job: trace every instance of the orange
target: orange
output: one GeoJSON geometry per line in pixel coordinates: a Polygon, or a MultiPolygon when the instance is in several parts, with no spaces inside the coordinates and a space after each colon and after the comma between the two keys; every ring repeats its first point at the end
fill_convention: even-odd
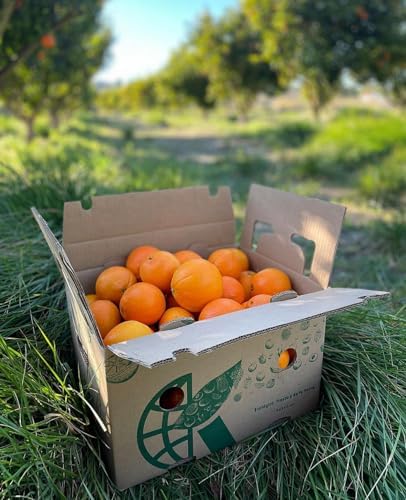
{"type": "Polygon", "coordinates": [[[272,296],[268,294],[259,294],[250,298],[247,302],[247,308],[255,307],[261,305],[268,304],[271,302],[272,296]]]}
{"type": "Polygon", "coordinates": [[[179,262],[175,256],[169,252],[165,251],[157,251],[148,257],[140,266],[140,276],[142,281],[153,284],[166,293],[170,291],[170,286],[172,277],[175,271],[180,266],[179,262]]]}
{"type": "Polygon", "coordinates": [[[126,321],[119,324],[112,329],[106,336],[103,340],[105,345],[111,345],[117,343],[127,341],[136,338],[151,334],[153,333],[152,329],[148,326],[140,322],[136,321],[126,321]]]}
{"type": "Polygon", "coordinates": [[[241,304],[244,309],[248,308],[248,302],[250,301],[246,301],[241,304]]]}
{"type": "Polygon", "coordinates": [[[243,271],[240,276],[239,280],[243,287],[244,291],[244,295],[246,302],[251,296],[251,290],[252,280],[256,273],[253,271],[249,270],[247,271],[243,271]]]}
{"type": "Polygon", "coordinates": [[[280,270],[276,268],[265,268],[257,273],[252,279],[252,296],[260,294],[268,294],[273,295],[283,291],[291,290],[292,288],[291,282],[287,274],[280,270]]]}
{"type": "Polygon", "coordinates": [[[96,295],[94,294],[86,294],[86,298],[89,305],[90,305],[95,301],[98,299],[96,295]]]}
{"type": "Polygon", "coordinates": [[[177,319],[186,318],[191,318],[195,319],[192,313],[180,307],[172,307],[168,309],[164,312],[164,313],[159,321],[159,325],[161,326],[169,322],[177,319]]]}
{"type": "Polygon", "coordinates": [[[192,312],[200,312],[203,307],[209,302],[215,299],[222,297],[223,291],[222,276],[216,266],[204,259],[194,259],[181,264],[174,274],[171,283],[172,294],[177,303],[182,307],[192,312]]]}
{"type": "Polygon", "coordinates": [[[150,325],[156,323],[161,317],[165,310],[166,306],[165,298],[161,290],[154,285],[147,283],[139,282],[130,287],[124,294],[120,302],[120,310],[121,314],[125,320],[135,320],[150,325]]]}
{"type": "Polygon", "coordinates": [[[243,310],[242,305],[235,301],[231,299],[225,298],[219,298],[208,303],[201,311],[199,316],[199,320],[207,319],[222,315],[241,310],[243,310]]]}
{"type": "Polygon", "coordinates": [[[241,303],[244,301],[244,291],[243,287],[239,281],[234,278],[227,276],[222,276],[223,286],[223,297],[235,300],[236,302],[241,303]]]}
{"type": "Polygon", "coordinates": [[[230,276],[238,279],[243,271],[248,270],[249,265],[248,258],[244,252],[238,249],[234,248],[226,248],[222,249],[216,250],[208,257],[209,262],[213,263],[220,271],[223,276],[230,276]]]}
{"type": "Polygon", "coordinates": [[[143,262],[146,259],[154,253],[158,251],[159,249],[153,246],[147,245],[143,245],[145,246],[140,246],[133,249],[128,256],[126,262],[126,267],[132,271],[138,279],[140,278],[139,271],[140,266],[143,262]]]}
{"type": "Polygon", "coordinates": [[[286,368],[295,361],[296,357],[296,352],[292,347],[281,352],[278,359],[278,366],[281,370],[286,368]]]}
{"type": "Polygon", "coordinates": [[[117,306],[112,302],[108,300],[95,300],[90,306],[91,311],[94,317],[101,335],[103,339],[108,333],[111,329],[121,322],[121,318],[119,310],[117,306]]]}
{"type": "Polygon", "coordinates": [[[95,288],[97,297],[100,299],[110,300],[115,303],[118,304],[125,290],[136,282],[136,279],[133,273],[125,267],[121,266],[114,266],[106,269],[97,277],[95,288]]]}
{"type": "Polygon", "coordinates": [[[189,250],[181,250],[174,253],[175,256],[178,260],[180,264],[181,264],[189,260],[197,259],[201,259],[202,258],[200,255],[193,251],[189,250]]]}
{"type": "Polygon", "coordinates": [[[50,49],[55,47],[56,43],[56,40],[53,34],[52,33],[48,33],[41,36],[40,41],[41,46],[46,49],[50,49]]]}

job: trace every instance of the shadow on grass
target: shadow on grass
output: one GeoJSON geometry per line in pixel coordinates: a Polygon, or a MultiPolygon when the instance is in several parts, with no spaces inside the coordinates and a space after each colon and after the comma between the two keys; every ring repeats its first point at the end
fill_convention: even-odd
{"type": "Polygon", "coordinates": [[[253,139],[254,140],[261,141],[266,145],[272,148],[278,149],[289,148],[299,148],[309,141],[318,130],[317,126],[308,122],[297,121],[291,122],[282,123],[255,131],[251,132],[249,131],[236,134],[239,138],[253,139]]]}

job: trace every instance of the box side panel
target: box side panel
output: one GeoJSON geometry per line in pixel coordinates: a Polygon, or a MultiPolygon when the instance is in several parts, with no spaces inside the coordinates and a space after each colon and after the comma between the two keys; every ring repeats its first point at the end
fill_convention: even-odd
{"type": "Polygon", "coordinates": [[[241,241],[241,247],[247,251],[252,249],[255,227],[258,222],[268,225],[272,230],[272,234],[263,235],[258,242],[257,252],[270,258],[274,261],[302,274],[304,265],[304,258],[303,253],[298,245],[291,240],[298,235],[315,243],[314,252],[310,270],[310,278],[323,288],[327,288],[333,267],[334,259],[345,211],[344,207],[319,200],[307,198],[284,192],[264,186],[252,185],[250,191],[241,241]]]}
{"type": "Polygon", "coordinates": [[[115,474],[115,480],[120,488],[126,488],[161,474],[170,468],[195,457],[199,458],[219,449],[236,443],[275,424],[297,417],[317,407],[319,398],[325,324],[325,318],[319,318],[287,328],[282,328],[223,348],[196,358],[188,354],[179,355],[176,362],[151,369],[140,367],[133,376],[124,382],[109,386],[115,474]],[[283,371],[278,368],[278,358],[281,351],[289,348],[296,350],[296,358],[291,366],[283,371]],[[170,400],[174,403],[180,390],[183,395],[183,401],[170,411],[162,408],[170,400]]]}
{"type": "Polygon", "coordinates": [[[123,195],[103,196],[92,198],[92,209],[84,210],[79,202],[66,203],[64,209],[64,227],[63,234],[64,246],[76,271],[97,267],[118,259],[122,261],[133,247],[142,244],[151,244],[170,250],[174,250],[196,246],[227,245],[233,244],[235,240],[235,225],[229,188],[220,188],[215,195],[211,195],[207,187],[189,188],[147,192],[128,193],[123,195]]]}

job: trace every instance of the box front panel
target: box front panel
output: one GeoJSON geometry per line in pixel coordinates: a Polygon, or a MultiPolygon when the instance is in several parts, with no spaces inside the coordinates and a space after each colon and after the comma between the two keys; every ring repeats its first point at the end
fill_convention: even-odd
{"type": "Polygon", "coordinates": [[[318,318],[242,341],[198,357],[185,353],[179,354],[175,362],[149,369],[140,366],[130,377],[123,377],[122,383],[110,383],[108,388],[110,413],[112,428],[115,480],[120,488],[125,488],[161,474],[173,467],[193,458],[199,458],[224,447],[229,446],[270,426],[301,415],[317,407],[321,374],[325,325],[325,318],[318,318]],[[295,349],[295,359],[285,371],[278,368],[279,354],[286,349],[295,349]]]}

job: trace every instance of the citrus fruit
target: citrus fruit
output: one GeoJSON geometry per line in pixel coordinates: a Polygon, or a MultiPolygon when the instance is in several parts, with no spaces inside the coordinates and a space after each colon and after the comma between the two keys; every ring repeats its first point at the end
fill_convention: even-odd
{"type": "Polygon", "coordinates": [[[242,284],[236,279],[229,276],[222,276],[223,286],[223,297],[235,300],[236,302],[241,303],[244,301],[244,290],[242,284]]]}
{"type": "Polygon", "coordinates": [[[112,329],[106,336],[103,340],[105,345],[111,345],[117,343],[126,341],[148,335],[152,334],[153,332],[150,327],[138,321],[126,321],[119,324],[112,329]]]}
{"type": "Polygon", "coordinates": [[[175,272],[172,278],[171,285],[172,294],[177,303],[182,307],[192,312],[200,312],[203,307],[209,302],[215,299],[222,297],[223,291],[222,277],[217,267],[211,263],[204,259],[194,259],[181,264],[175,272]]]}
{"type": "Polygon", "coordinates": [[[270,303],[272,299],[272,295],[266,294],[259,294],[250,298],[247,302],[247,308],[255,307],[261,305],[268,304],[270,303]]]}
{"type": "Polygon", "coordinates": [[[41,46],[46,49],[50,49],[55,47],[56,43],[56,40],[53,34],[52,33],[48,33],[41,36],[40,41],[41,46]]]}
{"type": "Polygon", "coordinates": [[[251,290],[252,280],[256,273],[253,271],[249,270],[247,271],[243,271],[239,277],[239,281],[243,287],[244,291],[244,297],[246,301],[251,297],[251,290]]]}
{"type": "Polygon", "coordinates": [[[180,266],[179,262],[175,256],[169,252],[165,251],[157,251],[148,257],[140,266],[140,276],[143,281],[155,285],[165,293],[170,291],[170,286],[172,277],[175,271],[180,266]]]}
{"type": "Polygon", "coordinates": [[[194,318],[193,314],[183,308],[179,307],[172,307],[168,309],[167,309],[164,313],[159,321],[159,325],[161,326],[171,321],[183,318],[194,318]]]}
{"type": "Polygon", "coordinates": [[[161,317],[165,310],[166,306],[165,298],[161,290],[157,287],[149,283],[139,282],[130,287],[124,294],[120,302],[120,310],[121,314],[125,320],[135,320],[148,325],[156,323],[161,317]]]}
{"type": "Polygon", "coordinates": [[[234,248],[224,248],[216,250],[209,256],[208,260],[216,266],[220,271],[223,276],[230,276],[238,279],[243,271],[247,271],[249,266],[248,259],[245,253],[238,249],[234,248]]]}
{"type": "Polygon", "coordinates": [[[143,245],[145,246],[140,246],[133,249],[128,256],[126,262],[126,267],[131,270],[138,279],[140,278],[139,271],[140,266],[143,262],[146,259],[154,253],[158,251],[159,249],[153,246],[147,245],[143,245]]]}
{"type": "Polygon", "coordinates": [[[287,274],[280,270],[276,268],[265,268],[257,273],[252,279],[252,296],[260,294],[268,294],[273,295],[283,291],[291,290],[292,288],[291,282],[287,274]]]}
{"type": "Polygon", "coordinates": [[[296,357],[296,352],[294,349],[290,348],[281,352],[278,359],[278,366],[280,369],[284,369],[288,367],[289,365],[295,361],[296,357]]]}
{"type": "Polygon", "coordinates": [[[189,260],[197,259],[201,259],[202,257],[197,253],[193,251],[189,250],[181,250],[174,253],[175,256],[178,260],[180,264],[181,264],[189,260]]]}
{"type": "Polygon", "coordinates": [[[243,310],[242,305],[235,301],[231,299],[225,298],[219,298],[208,303],[201,311],[199,316],[199,320],[207,319],[222,315],[241,310],[243,310]]]}
{"type": "Polygon", "coordinates": [[[96,302],[97,298],[96,294],[86,294],[86,299],[89,305],[91,305],[95,300],[96,302]]]}
{"type": "Polygon", "coordinates": [[[94,317],[102,338],[104,338],[113,327],[120,323],[122,319],[118,307],[114,303],[108,300],[95,300],[90,306],[91,311],[94,317]]]}
{"type": "Polygon", "coordinates": [[[118,304],[125,290],[136,282],[136,279],[133,273],[125,267],[121,266],[113,266],[104,270],[97,278],[95,286],[96,294],[99,299],[103,299],[110,300],[115,303],[118,304]]]}

